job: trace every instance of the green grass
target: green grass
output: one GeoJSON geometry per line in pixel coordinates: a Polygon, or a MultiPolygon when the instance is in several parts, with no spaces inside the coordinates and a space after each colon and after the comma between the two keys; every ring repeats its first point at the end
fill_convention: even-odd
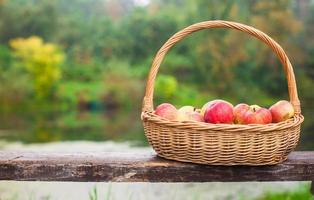
{"type": "MultiPolygon", "coordinates": [[[[278,192],[267,192],[263,195],[255,200],[314,200],[314,196],[310,193],[310,184],[299,184],[301,185],[297,188],[290,191],[278,192]]],[[[96,186],[89,192],[89,200],[99,200],[99,194],[98,194],[96,186]]],[[[112,200],[113,198],[111,185],[109,185],[108,191],[103,195],[105,195],[104,200],[112,200]]],[[[201,199],[201,195],[200,191],[195,191],[190,194],[191,200],[197,200],[201,199]]],[[[176,199],[177,190],[172,194],[173,195],[169,194],[169,199],[176,199]]],[[[130,200],[134,199],[131,197],[134,195],[131,193],[129,193],[127,198],[126,199],[130,200]]],[[[239,195],[243,198],[240,197],[241,200],[248,200],[250,199],[244,197],[245,196],[239,195]]],[[[233,198],[231,197],[226,199],[228,199],[228,200],[233,198]]]]}
{"type": "MultiPolygon", "coordinates": [[[[89,200],[100,200],[99,197],[98,190],[97,192],[97,188],[95,185],[92,190],[89,193],[89,200]]],[[[104,200],[110,200],[114,197],[112,197],[112,192],[111,183],[108,188],[108,190],[105,194],[105,196],[104,200]]]]}
{"type": "Polygon", "coordinates": [[[269,192],[264,195],[260,198],[256,199],[257,200],[314,200],[314,196],[310,193],[310,185],[308,184],[301,184],[300,187],[295,190],[283,192],[276,193],[272,192],[269,192]]]}
{"type": "Polygon", "coordinates": [[[98,197],[97,188],[95,185],[94,187],[89,193],[89,200],[98,200],[98,197]]]}

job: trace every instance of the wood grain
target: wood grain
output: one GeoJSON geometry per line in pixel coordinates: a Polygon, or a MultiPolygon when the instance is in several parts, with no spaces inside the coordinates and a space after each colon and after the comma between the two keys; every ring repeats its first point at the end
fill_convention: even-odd
{"type": "Polygon", "coordinates": [[[55,153],[14,152],[8,152],[2,151],[0,154],[0,180],[37,181],[66,181],[95,182],[99,181],[106,182],[210,182],[217,181],[221,182],[240,181],[307,181],[314,180],[314,152],[294,152],[290,154],[288,160],[281,164],[270,166],[261,166],[257,167],[247,166],[235,166],[231,167],[221,166],[212,166],[192,164],[166,160],[158,157],[154,154],[146,152],[140,153],[55,153]]]}

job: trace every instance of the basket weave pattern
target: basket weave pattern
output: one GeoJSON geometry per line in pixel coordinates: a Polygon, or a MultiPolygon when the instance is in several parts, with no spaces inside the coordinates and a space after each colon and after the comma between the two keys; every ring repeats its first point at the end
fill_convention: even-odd
{"type": "Polygon", "coordinates": [[[215,20],[217,21],[206,21],[192,25],[174,34],[160,49],[155,56],[147,81],[145,97],[143,101],[142,118],[145,134],[149,142],[152,146],[159,156],[169,159],[202,164],[219,165],[270,165],[279,163],[286,160],[287,156],[296,146],[299,140],[301,123],[304,119],[301,112],[293,69],[291,64],[285,52],[278,43],[264,33],[252,27],[235,22],[215,20]],[[263,125],[253,124],[249,125],[227,124],[211,124],[199,122],[188,122],[170,121],[154,114],[153,101],[154,82],[161,63],[168,50],[176,43],[193,32],[210,28],[230,28],[245,32],[259,39],[271,47],[283,65],[287,80],[290,100],[295,109],[295,113],[294,117],[283,122],[263,125]]]}

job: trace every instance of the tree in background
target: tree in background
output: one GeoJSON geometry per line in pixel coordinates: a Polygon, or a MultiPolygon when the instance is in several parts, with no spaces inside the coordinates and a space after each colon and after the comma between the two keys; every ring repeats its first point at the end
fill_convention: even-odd
{"type": "Polygon", "coordinates": [[[36,97],[40,99],[52,97],[56,84],[61,77],[61,65],[64,59],[64,54],[60,51],[56,45],[49,43],[44,43],[42,39],[35,36],[33,36],[25,39],[21,38],[14,39],[10,41],[10,46],[14,49],[13,55],[19,59],[20,64],[30,76],[33,83],[36,97]]]}
{"type": "Polygon", "coordinates": [[[58,16],[56,1],[46,1],[37,0],[31,1],[17,0],[11,1],[5,0],[1,5],[1,1],[0,3],[0,42],[6,43],[11,39],[19,37],[29,37],[33,35],[37,35],[46,40],[54,35],[57,30],[58,16]]]}

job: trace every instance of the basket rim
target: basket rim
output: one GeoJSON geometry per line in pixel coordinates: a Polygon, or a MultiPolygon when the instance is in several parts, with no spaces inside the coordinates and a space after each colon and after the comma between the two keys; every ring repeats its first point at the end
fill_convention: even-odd
{"type": "Polygon", "coordinates": [[[248,132],[252,132],[256,131],[261,132],[266,132],[287,129],[300,125],[304,120],[304,116],[301,114],[296,114],[291,118],[287,120],[278,123],[260,124],[250,124],[246,125],[242,124],[215,124],[203,122],[189,121],[175,121],[164,118],[157,115],[152,111],[143,111],[141,114],[141,118],[143,122],[149,122],[171,128],[188,129],[202,131],[210,130],[213,131],[218,131],[241,132],[239,131],[248,132]]]}

